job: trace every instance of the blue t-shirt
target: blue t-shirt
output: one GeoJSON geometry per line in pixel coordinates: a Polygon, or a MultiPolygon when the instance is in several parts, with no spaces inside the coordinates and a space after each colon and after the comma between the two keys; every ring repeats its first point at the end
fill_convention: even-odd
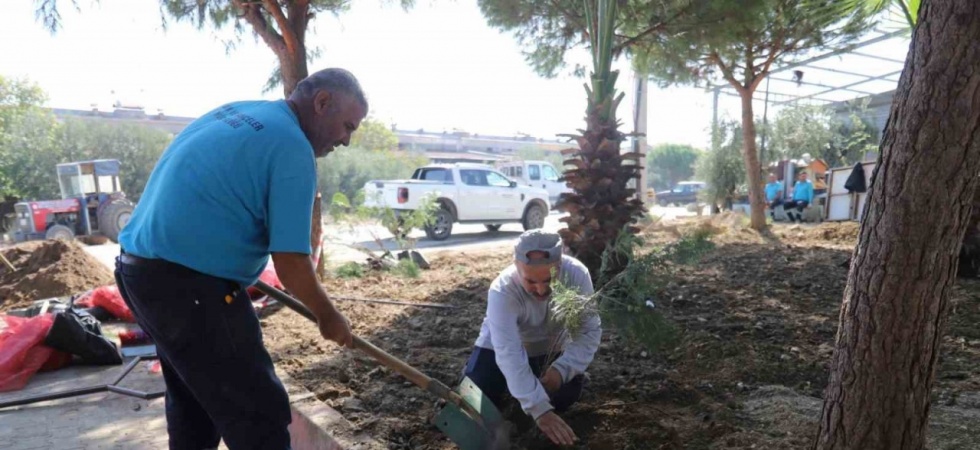
{"type": "Polygon", "coordinates": [[[814,191],[812,182],[808,181],[797,181],[794,188],[793,199],[794,201],[799,200],[803,200],[808,202],[812,204],[813,202],[814,191]]]}
{"type": "Polygon", "coordinates": [[[776,181],[766,184],[765,189],[766,200],[771,203],[776,197],[780,190],[781,191],[783,186],[781,182],[776,181]]]}
{"type": "Polygon", "coordinates": [[[316,187],[316,164],[313,149],[301,129],[297,118],[284,100],[235,102],[220,107],[195,120],[173,140],[156,165],[130,221],[119,235],[120,244],[126,252],[145,258],[161,258],[213,276],[233,280],[245,286],[252,285],[267,264],[270,252],[311,253],[311,219],[316,187]]]}

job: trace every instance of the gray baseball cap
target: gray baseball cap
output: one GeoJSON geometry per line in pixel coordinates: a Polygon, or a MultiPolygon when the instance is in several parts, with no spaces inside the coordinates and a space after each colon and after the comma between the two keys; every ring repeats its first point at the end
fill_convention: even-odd
{"type": "Polygon", "coordinates": [[[515,259],[529,265],[538,265],[553,264],[559,262],[562,256],[562,242],[560,237],[557,233],[547,232],[539,229],[535,229],[524,232],[519,238],[515,248],[515,259]],[[528,258],[528,254],[533,252],[542,252],[546,255],[545,258],[536,259],[532,261],[528,258]]]}

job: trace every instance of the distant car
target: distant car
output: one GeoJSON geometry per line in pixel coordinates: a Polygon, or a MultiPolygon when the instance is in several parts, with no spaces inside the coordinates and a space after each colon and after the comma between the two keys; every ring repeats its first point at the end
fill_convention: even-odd
{"type": "Polygon", "coordinates": [[[671,204],[681,205],[686,204],[696,203],[698,194],[705,187],[706,183],[699,181],[687,181],[678,183],[672,190],[656,192],[657,203],[661,206],[667,206],[671,204]]]}
{"type": "Polygon", "coordinates": [[[434,195],[441,208],[436,213],[435,222],[424,230],[429,238],[435,240],[444,240],[450,237],[454,223],[483,224],[489,232],[497,232],[503,223],[520,223],[526,231],[543,227],[550,208],[547,190],[540,188],[520,185],[493,168],[482,164],[458,163],[454,164],[434,164],[417,168],[410,180],[371,180],[364,185],[365,205],[371,207],[386,206],[392,208],[397,214],[416,209],[421,201],[429,195],[434,195]]]}
{"type": "Polygon", "coordinates": [[[498,163],[497,169],[519,184],[534,187],[540,187],[548,192],[550,204],[554,207],[562,193],[569,193],[573,191],[564,182],[560,181],[561,175],[558,169],[550,163],[543,161],[533,161],[515,160],[498,163]]]}

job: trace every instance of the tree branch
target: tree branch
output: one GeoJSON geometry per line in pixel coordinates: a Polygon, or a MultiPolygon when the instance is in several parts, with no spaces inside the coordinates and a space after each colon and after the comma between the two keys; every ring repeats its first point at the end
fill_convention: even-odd
{"type": "Polygon", "coordinates": [[[286,17],[281,8],[277,0],[262,0],[264,7],[275,20],[279,28],[281,35],[288,50],[293,53],[302,48],[295,31],[291,26],[290,22],[286,17]]]}
{"type": "Polygon", "coordinates": [[[305,34],[309,20],[309,0],[295,0],[287,4],[287,14],[292,29],[295,33],[300,43],[305,43],[305,34]]]}
{"type": "Polygon", "coordinates": [[[266,44],[275,52],[281,50],[285,45],[282,36],[273,29],[269,27],[267,22],[260,12],[261,5],[254,3],[241,0],[232,0],[233,4],[242,11],[244,19],[252,26],[254,32],[261,37],[266,44]]]}
{"type": "Polygon", "coordinates": [[[719,67],[722,72],[724,78],[741,94],[746,89],[735,78],[731,69],[724,64],[717,52],[713,51],[708,58],[709,62],[713,63],[719,67]]]}
{"type": "Polygon", "coordinates": [[[638,41],[655,32],[663,30],[667,24],[671,23],[682,17],[692,8],[694,3],[692,2],[680,10],[670,18],[661,21],[633,37],[613,47],[612,54],[618,54],[638,41]]]}

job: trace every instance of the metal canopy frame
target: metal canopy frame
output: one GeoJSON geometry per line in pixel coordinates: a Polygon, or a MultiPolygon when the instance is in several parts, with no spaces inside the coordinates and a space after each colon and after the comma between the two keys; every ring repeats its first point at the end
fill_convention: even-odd
{"type": "MultiPolygon", "coordinates": [[[[876,44],[883,43],[908,36],[909,32],[905,29],[886,31],[876,29],[871,31],[865,39],[832,51],[819,54],[797,61],[783,64],[769,72],[766,89],[757,89],[752,98],[776,106],[789,104],[805,100],[831,104],[879,94],[893,89],[904,66],[904,60],[894,58],[864,50],[868,50],[876,44]],[[846,65],[842,68],[834,67],[827,63],[832,57],[846,57],[853,61],[858,60],[864,63],[874,61],[875,70],[854,69],[846,65]],[[794,70],[821,72],[835,76],[838,80],[830,81],[796,80],[792,74],[779,76],[794,70]],[[803,87],[812,88],[813,92],[793,93],[794,84],[797,89],[803,87]],[[876,89],[873,84],[887,82],[893,87],[885,89],[876,89]]],[[[740,97],[729,83],[712,83],[708,87],[716,96],[721,95],[740,97]]]]}

